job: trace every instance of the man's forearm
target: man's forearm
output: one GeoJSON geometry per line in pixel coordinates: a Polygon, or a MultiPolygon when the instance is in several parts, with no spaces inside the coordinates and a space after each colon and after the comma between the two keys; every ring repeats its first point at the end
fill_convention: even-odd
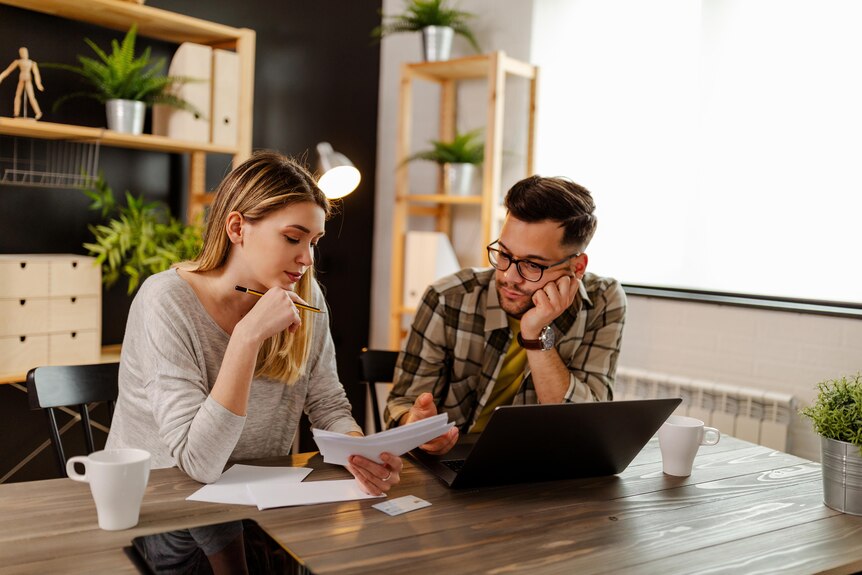
{"type": "Polygon", "coordinates": [[[557,351],[553,349],[548,351],[534,350],[527,350],[527,357],[532,375],[533,383],[540,404],[562,403],[570,384],[570,373],[557,351]]]}

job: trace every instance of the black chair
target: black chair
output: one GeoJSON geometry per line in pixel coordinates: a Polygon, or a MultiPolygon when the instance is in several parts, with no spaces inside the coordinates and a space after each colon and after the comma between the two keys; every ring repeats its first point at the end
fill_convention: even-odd
{"type": "Polygon", "coordinates": [[[61,477],[66,477],[66,458],[61,441],[55,408],[76,406],[80,414],[88,454],[95,450],[87,403],[107,402],[109,421],[113,418],[113,410],[118,394],[118,376],[119,362],[102,364],[67,366],[47,366],[31,369],[27,375],[27,387],[31,410],[44,409],[47,417],[49,429],[61,477]]]}
{"type": "Polygon", "coordinates": [[[391,383],[393,379],[398,352],[363,348],[360,357],[360,381],[368,385],[372,404],[372,411],[374,416],[373,429],[380,432],[381,420],[378,403],[376,383],[391,383]]]}

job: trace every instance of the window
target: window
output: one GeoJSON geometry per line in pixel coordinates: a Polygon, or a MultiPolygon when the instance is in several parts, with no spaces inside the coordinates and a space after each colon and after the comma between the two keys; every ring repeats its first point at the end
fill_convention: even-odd
{"type": "Polygon", "coordinates": [[[533,24],[532,60],[541,67],[536,166],[541,175],[566,175],[592,190],[598,204],[599,229],[589,251],[593,271],[618,278],[625,283],[841,302],[862,302],[862,88],[862,2],[840,0],[536,0],[533,24]]]}

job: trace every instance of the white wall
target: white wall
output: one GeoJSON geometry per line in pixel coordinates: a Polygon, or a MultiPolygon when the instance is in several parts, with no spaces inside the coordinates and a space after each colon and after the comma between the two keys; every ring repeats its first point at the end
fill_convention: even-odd
{"type": "MultiPolygon", "coordinates": [[[[862,321],[828,317],[665,300],[631,296],[623,343],[621,365],[795,394],[803,402],[811,401],[817,381],[862,370],[862,321]]],[[[394,195],[395,146],[398,100],[398,69],[401,62],[420,59],[420,39],[409,33],[386,38],[382,44],[378,143],[377,194],[373,280],[371,347],[387,347],[390,275],[391,219],[394,195]]],[[[529,62],[533,6],[551,4],[560,0],[465,0],[457,5],[478,14],[475,27],[484,50],[502,49],[515,57],[529,62]]],[[[431,95],[416,93],[416,110],[425,101],[434,111],[414,118],[414,149],[420,149],[437,128],[436,101],[431,95]]],[[[819,447],[807,422],[795,417],[791,429],[791,453],[817,460],[819,447]]],[[[458,97],[463,118],[458,127],[465,130],[485,123],[485,102],[466,92],[458,97]]],[[[399,0],[384,0],[384,13],[397,13],[403,5],[399,0]]],[[[469,46],[456,39],[456,55],[471,54],[469,46]]],[[[506,149],[519,149],[516,135],[504,145],[506,149]]],[[[553,83],[550,78],[544,83],[540,72],[540,90],[553,83]]],[[[417,170],[417,179],[434,175],[417,170]]],[[[565,174],[579,182],[578,173],[565,174]]],[[[540,151],[543,133],[537,133],[540,151]]],[[[596,271],[606,272],[594,261],[596,271]]],[[[513,182],[504,177],[505,188],[513,182]]],[[[540,127],[544,120],[539,108],[540,127]]]]}
{"type": "MultiPolygon", "coordinates": [[[[398,87],[401,62],[421,61],[421,40],[418,34],[406,33],[383,38],[381,49],[380,91],[376,182],[377,180],[371,310],[372,314],[370,346],[387,348],[390,288],[391,235],[396,161],[396,141],[398,121],[398,87]]],[[[464,0],[456,3],[459,9],[477,14],[472,27],[484,52],[502,50],[512,57],[529,62],[532,0],[464,0]]],[[[414,82],[412,151],[428,148],[428,138],[437,138],[438,114],[438,92],[432,84],[414,82]]],[[[484,82],[463,82],[457,97],[458,114],[457,129],[463,131],[484,126],[487,106],[484,82]]],[[[479,218],[478,208],[462,210],[455,221],[455,248],[462,265],[475,265],[476,244],[481,240],[477,225],[470,225],[479,218]]],[[[522,149],[527,128],[512,117],[526,96],[526,84],[506,91],[506,114],[504,136],[504,152],[522,149]]],[[[436,180],[435,168],[424,162],[416,162],[410,165],[411,188],[419,192],[432,193],[436,180]]],[[[503,188],[507,188],[523,175],[507,168],[518,164],[519,158],[507,153],[504,159],[503,188]]],[[[467,42],[456,36],[452,57],[472,55],[474,52],[467,42]]],[[[383,14],[398,14],[403,8],[402,0],[383,0],[383,14]]],[[[419,222],[413,227],[420,228],[424,222],[419,222]]]]}
{"type": "MultiPolygon", "coordinates": [[[[840,318],[631,296],[625,326],[620,364],[629,367],[793,394],[804,404],[814,399],[816,383],[824,379],[852,374],[862,369],[862,321],[840,318]]],[[[807,420],[795,415],[791,427],[789,452],[819,461],[819,444],[807,420]]]]}
{"type": "Polygon", "coordinates": [[[597,195],[599,228],[589,252],[599,271],[614,270],[628,283],[850,302],[859,302],[862,266],[849,265],[845,246],[858,245],[858,215],[862,210],[862,176],[857,159],[862,156],[862,75],[845,72],[856,68],[862,47],[862,2],[849,0],[535,0],[531,58],[542,69],[537,166],[539,173],[567,172],[597,195]],[[632,247],[633,238],[645,239],[653,258],[632,247]],[[817,262],[817,273],[809,273],[799,262],[817,262]]]}

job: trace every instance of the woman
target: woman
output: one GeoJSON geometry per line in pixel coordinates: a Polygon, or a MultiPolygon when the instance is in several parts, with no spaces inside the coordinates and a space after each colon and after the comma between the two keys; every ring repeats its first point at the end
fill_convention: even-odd
{"type": "MultiPolygon", "coordinates": [[[[361,436],[338,376],[327,314],[297,309],[296,302],[326,310],[326,303],[313,274],[314,249],[324,234],[324,224],[330,213],[330,204],[309,173],[290,159],[274,152],[260,152],[233,170],[218,187],[208,218],[200,257],[148,278],[132,302],[122,348],[117,405],[106,447],[136,447],[151,451],[153,467],[177,466],[198,481],[209,483],[219,478],[227,461],[288,454],[304,409],[314,427],[361,436]],[[239,292],[236,285],[266,293],[261,297],[239,292]]],[[[367,493],[379,495],[399,481],[402,462],[398,456],[382,454],[383,465],[353,455],[347,467],[367,493]]]]}

